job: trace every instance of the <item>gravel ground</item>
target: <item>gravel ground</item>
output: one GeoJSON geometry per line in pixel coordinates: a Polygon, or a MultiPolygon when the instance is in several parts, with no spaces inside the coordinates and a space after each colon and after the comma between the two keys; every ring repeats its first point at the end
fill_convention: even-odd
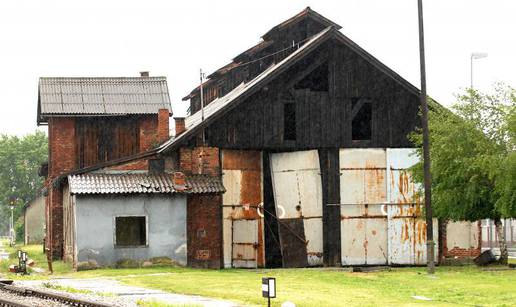
{"type": "Polygon", "coordinates": [[[55,302],[32,297],[26,297],[14,294],[10,292],[4,290],[0,290],[0,299],[4,299],[29,306],[46,307],[64,306],[63,304],[55,302]]]}
{"type": "MultiPolygon", "coordinates": [[[[42,286],[36,285],[27,286],[18,284],[16,282],[12,285],[17,286],[21,286],[30,289],[41,290],[83,300],[87,300],[93,302],[122,307],[133,307],[137,306],[136,303],[124,298],[116,296],[103,296],[94,294],[76,293],[70,293],[65,291],[61,291],[47,288],[42,286]]],[[[40,306],[44,307],[51,306],[70,306],[65,304],[40,299],[33,297],[25,297],[14,294],[4,290],[0,290],[0,298],[13,299],[17,302],[26,304],[30,306],[40,306]]]]}

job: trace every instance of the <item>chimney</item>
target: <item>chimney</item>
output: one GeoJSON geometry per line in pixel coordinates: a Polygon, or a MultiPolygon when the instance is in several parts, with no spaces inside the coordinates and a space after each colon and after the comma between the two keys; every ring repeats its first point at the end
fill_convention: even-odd
{"type": "Polygon", "coordinates": [[[149,71],[141,71],[140,73],[140,77],[149,77],[149,71]]]}
{"type": "Polygon", "coordinates": [[[183,117],[175,117],[175,136],[177,137],[181,134],[186,131],[185,120],[185,118],[183,117]]]}
{"type": "Polygon", "coordinates": [[[181,172],[174,172],[173,177],[173,186],[176,191],[183,191],[187,189],[188,188],[186,182],[186,176],[181,172]]]}
{"type": "Polygon", "coordinates": [[[169,121],[170,113],[168,109],[159,109],[158,114],[158,139],[160,143],[162,143],[168,140],[170,136],[169,135],[169,121]]]}

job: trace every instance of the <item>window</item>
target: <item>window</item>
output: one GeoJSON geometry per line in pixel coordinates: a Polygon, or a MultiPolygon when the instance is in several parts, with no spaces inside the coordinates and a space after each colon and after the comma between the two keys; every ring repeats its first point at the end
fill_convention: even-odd
{"type": "Polygon", "coordinates": [[[143,246],[147,245],[147,225],[145,216],[119,216],[115,218],[115,246],[122,247],[126,247],[143,246]]]}
{"type": "Polygon", "coordinates": [[[372,118],[372,108],[371,101],[363,99],[357,98],[352,98],[352,140],[371,140],[372,132],[371,124],[372,118]]]}
{"type": "Polygon", "coordinates": [[[296,115],[295,104],[293,103],[286,103],[283,105],[284,117],[284,140],[296,140],[296,115]]]}

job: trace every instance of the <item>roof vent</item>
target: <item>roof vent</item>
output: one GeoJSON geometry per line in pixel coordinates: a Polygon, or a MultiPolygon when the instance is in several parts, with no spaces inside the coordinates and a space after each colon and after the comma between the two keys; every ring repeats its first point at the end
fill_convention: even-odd
{"type": "Polygon", "coordinates": [[[140,77],[149,77],[149,71],[141,71],[140,73],[140,77]]]}

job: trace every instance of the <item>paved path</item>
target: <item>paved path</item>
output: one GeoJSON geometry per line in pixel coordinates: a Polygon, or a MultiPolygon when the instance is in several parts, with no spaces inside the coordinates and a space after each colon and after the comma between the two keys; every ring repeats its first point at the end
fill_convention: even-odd
{"type": "MultiPolygon", "coordinates": [[[[78,279],[73,279],[63,278],[44,281],[40,280],[17,282],[19,284],[29,286],[41,286],[42,283],[47,282],[65,287],[69,287],[80,290],[85,290],[100,293],[110,293],[135,302],[142,300],[158,301],[169,304],[175,304],[179,305],[186,304],[199,305],[209,307],[233,307],[238,305],[232,302],[219,300],[198,296],[177,294],[156,290],[124,285],[116,280],[104,278],[78,279]]],[[[156,278],[164,278],[157,275],[156,278]]]]}

